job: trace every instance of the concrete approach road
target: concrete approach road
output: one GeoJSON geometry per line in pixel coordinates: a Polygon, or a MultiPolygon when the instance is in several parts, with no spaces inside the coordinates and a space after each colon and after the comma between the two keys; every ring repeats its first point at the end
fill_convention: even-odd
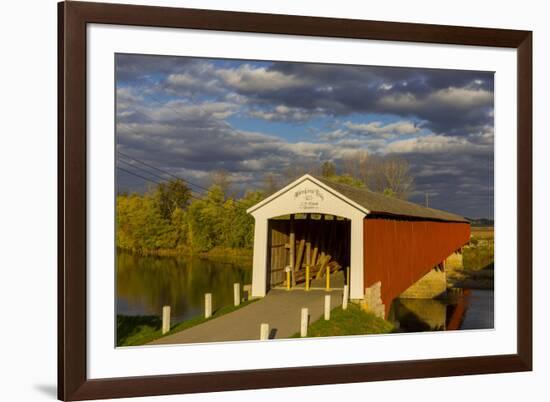
{"type": "Polygon", "coordinates": [[[309,310],[309,322],[311,323],[322,317],[324,313],[324,295],[331,294],[331,309],[342,304],[343,290],[335,289],[328,292],[324,290],[314,290],[306,291],[297,289],[289,291],[285,290],[273,289],[263,298],[232,312],[179,332],[156,340],[150,343],[151,345],[197,343],[229,341],[260,340],[260,323],[269,323],[270,339],[287,338],[300,331],[301,309],[306,306],[309,310]]]}

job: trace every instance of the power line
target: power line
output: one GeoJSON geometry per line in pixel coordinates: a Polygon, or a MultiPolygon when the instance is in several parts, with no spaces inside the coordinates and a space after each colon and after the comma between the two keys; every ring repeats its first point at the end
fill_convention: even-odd
{"type": "Polygon", "coordinates": [[[117,161],[120,162],[124,163],[129,166],[130,166],[135,169],[137,169],[142,172],[146,173],[159,179],[163,181],[168,180],[154,173],[148,171],[124,160],[122,159],[121,159],[117,161]]]}
{"type": "MultiPolygon", "coordinates": [[[[139,167],[122,160],[118,161],[123,162],[132,167],[146,173],[156,177],[163,181],[164,181],[168,180],[164,178],[148,171],[139,167]]],[[[190,197],[194,198],[198,200],[206,200],[205,198],[201,198],[194,195],[193,194],[192,192],[196,190],[190,190],[190,197]]],[[[161,185],[165,184],[164,182],[152,181],[155,183],[159,185],[161,185]]],[[[133,174],[133,173],[119,167],[116,167],[128,173],[133,174]]],[[[147,179],[141,176],[137,176],[142,178],[147,179]]]]}
{"type": "MultiPolygon", "coordinates": [[[[151,168],[163,173],[167,174],[174,178],[179,179],[189,184],[208,192],[209,190],[206,188],[191,182],[190,181],[177,176],[169,172],[163,170],[139,160],[135,159],[128,155],[126,155],[119,151],[116,151],[120,154],[127,157],[127,158],[135,160],[140,163],[151,168]]],[[[179,112],[180,111],[172,106],[166,102],[163,102],[156,97],[150,93],[146,95],[162,106],[168,107],[181,117],[184,121],[188,118],[179,112]]],[[[143,77],[147,80],[152,84],[156,86],[158,84],[149,77],[143,77]]],[[[140,112],[147,117],[154,122],[157,120],[153,118],[147,113],[140,112]]],[[[125,125],[131,130],[135,129],[128,124],[123,122],[118,123],[125,125]]],[[[199,104],[199,109],[204,110],[204,109],[199,104]]]]}
{"type": "MultiPolygon", "coordinates": [[[[173,174],[167,171],[154,166],[136,158],[130,156],[119,151],[117,151],[117,153],[128,159],[135,161],[143,165],[172,177],[183,181],[204,191],[208,191],[210,190],[206,188],[181,177],[173,174]]],[[[124,124],[126,123],[121,123],[124,124]]]]}
{"type": "Polygon", "coordinates": [[[154,183],[159,185],[163,184],[155,180],[148,178],[145,177],[138,174],[117,166],[116,169],[118,169],[126,173],[142,179],[143,180],[154,183]]]}
{"type": "MultiPolygon", "coordinates": [[[[193,185],[203,190],[208,193],[210,190],[206,188],[191,182],[178,176],[159,168],[135,158],[121,152],[117,150],[117,153],[130,160],[135,161],[155,170],[168,175],[174,178],[182,181],[188,184],[193,185]]],[[[137,166],[131,164],[120,159],[125,163],[133,167],[163,180],[168,180],[137,166]]],[[[236,204],[240,204],[247,208],[250,206],[243,201],[236,199],[232,199],[236,204]]],[[[204,198],[192,197],[201,200],[207,200],[204,198]]],[[[194,191],[200,193],[196,190],[192,189],[194,191]]],[[[206,194],[201,194],[203,196],[206,194]]]]}
{"type": "MultiPolygon", "coordinates": [[[[173,174],[156,167],[147,163],[130,156],[121,152],[117,150],[117,153],[128,159],[135,161],[144,165],[148,167],[168,175],[174,178],[180,179],[180,178],[173,174]]],[[[126,123],[121,123],[124,124],[126,123]]]]}
{"type": "MultiPolygon", "coordinates": [[[[163,184],[161,183],[156,181],[145,177],[127,170],[123,168],[117,166],[116,169],[118,169],[126,173],[142,179],[143,180],[155,183],[159,185],[163,184]]],[[[208,202],[214,206],[225,210],[224,206],[216,203],[210,199],[197,197],[191,194],[189,194],[190,198],[193,198],[200,201],[204,201],[208,202]]],[[[232,218],[232,222],[234,222],[237,216],[233,216],[232,218]]]]}
{"type": "MultiPolygon", "coordinates": [[[[192,182],[188,180],[152,165],[123,153],[117,150],[117,153],[131,160],[139,163],[150,168],[179,180],[183,181],[189,185],[194,186],[208,193],[210,191],[209,189],[192,182]]],[[[160,105],[165,106],[171,109],[183,119],[185,120],[187,117],[180,113],[180,111],[167,103],[160,100],[154,96],[149,93],[148,96],[160,105]]],[[[140,130],[140,132],[135,131],[134,127],[133,127],[126,123],[122,122],[118,122],[117,124],[121,124],[127,126],[130,130],[139,134],[143,134],[140,130]]],[[[234,199],[233,201],[238,204],[240,203],[246,207],[249,207],[242,200],[238,200],[234,199]]],[[[158,121],[142,111],[141,113],[147,117],[153,122],[158,121]]],[[[148,80],[154,85],[158,84],[151,79],[146,77],[144,77],[148,80]]],[[[149,172],[149,174],[160,177],[149,172]]],[[[203,108],[199,106],[200,109],[203,110],[203,108]]],[[[162,178],[163,181],[167,179],[162,178]]],[[[132,167],[137,168],[135,165],[132,167]]]]}
{"type": "MultiPolygon", "coordinates": [[[[143,180],[154,183],[158,185],[160,185],[165,184],[152,179],[150,179],[145,177],[138,174],[125,169],[117,166],[116,169],[118,169],[126,173],[142,179],[143,180]]],[[[216,206],[223,208],[223,206],[215,203],[211,200],[206,198],[197,197],[191,193],[190,192],[189,197],[199,201],[206,201],[211,203],[216,206]]]]}

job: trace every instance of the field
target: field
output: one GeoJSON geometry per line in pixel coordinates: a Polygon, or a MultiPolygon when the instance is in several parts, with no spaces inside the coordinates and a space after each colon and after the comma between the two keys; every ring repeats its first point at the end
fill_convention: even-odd
{"type": "Polygon", "coordinates": [[[471,230],[471,237],[479,240],[486,239],[494,239],[494,228],[492,227],[472,227],[471,230]]]}

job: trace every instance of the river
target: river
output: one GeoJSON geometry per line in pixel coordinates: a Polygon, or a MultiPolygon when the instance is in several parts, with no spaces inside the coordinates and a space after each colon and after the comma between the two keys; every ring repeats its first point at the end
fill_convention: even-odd
{"type": "MultiPolygon", "coordinates": [[[[233,284],[238,282],[242,285],[251,283],[251,262],[240,262],[236,260],[210,259],[195,257],[180,257],[176,258],[147,256],[140,256],[119,251],[117,258],[117,303],[116,310],[118,315],[151,315],[160,316],[164,305],[170,305],[173,324],[203,315],[205,293],[213,293],[213,310],[233,303],[233,284]]],[[[492,290],[467,290],[443,299],[397,299],[392,303],[389,318],[402,332],[412,332],[463,329],[482,329],[493,328],[493,301],[494,295],[492,290]]]]}
{"type": "Polygon", "coordinates": [[[435,299],[396,299],[392,304],[389,315],[389,320],[402,332],[438,331],[464,329],[494,329],[494,290],[457,289],[459,291],[450,293],[447,297],[435,299]]]}
{"type": "Polygon", "coordinates": [[[171,305],[172,322],[175,323],[202,315],[204,306],[204,293],[212,293],[214,312],[217,308],[233,304],[233,284],[238,282],[243,285],[251,282],[251,263],[208,259],[196,257],[180,257],[176,258],[147,256],[140,256],[119,251],[117,255],[117,303],[116,310],[118,315],[153,315],[160,316],[164,305],[171,305]]]}

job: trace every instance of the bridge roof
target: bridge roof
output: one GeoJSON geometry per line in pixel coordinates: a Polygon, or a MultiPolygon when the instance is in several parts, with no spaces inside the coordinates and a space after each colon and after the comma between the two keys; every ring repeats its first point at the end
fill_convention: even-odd
{"type": "Polygon", "coordinates": [[[371,191],[365,188],[360,188],[336,182],[326,178],[322,177],[313,176],[306,174],[288,184],[281,189],[269,195],[257,204],[248,209],[249,213],[276,199],[277,195],[286,191],[285,189],[292,188],[295,184],[308,179],[330,189],[344,197],[353,203],[358,207],[365,210],[371,215],[385,215],[389,217],[406,217],[453,222],[463,222],[468,223],[467,219],[459,215],[436,209],[428,208],[412,202],[402,200],[371,191]]]}
{"type": "Polygon", "coordinates": [[[415,203],[383,195],[369,190],[335,182],[323,177],[314,177],[318,180],[353,201],[369,210],[371,214],[377,214],[424,218],[436,220],[458,222],[468,222],[468,220],[462,216],[441,210],[425,207],[415,203]]]}

